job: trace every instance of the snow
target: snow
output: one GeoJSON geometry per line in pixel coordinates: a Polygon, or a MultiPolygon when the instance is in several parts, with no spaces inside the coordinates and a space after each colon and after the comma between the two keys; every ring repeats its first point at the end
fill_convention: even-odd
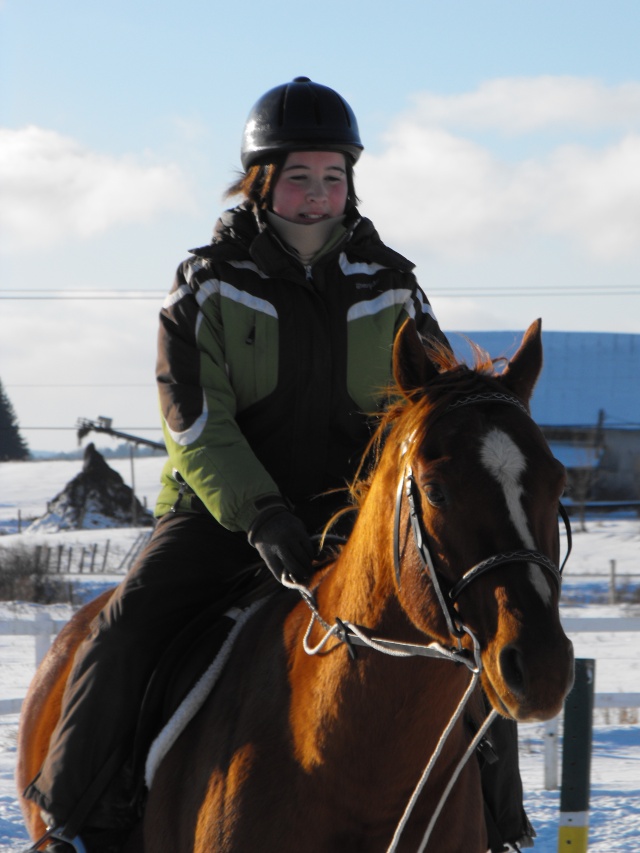
{"type": "MultiPolygon", "coordinates": [[[[23,522],[44,515],[48,504],[82,469],[82,460],[43,460],[30,462],[0,462],[0,534],[17,532],[18,510],[23,522]]],[[[127,485],[132,486],[139,500],[149,508],[153,508],[160,486],[160,475],[166,456],[150,456],[134,459],[133,465],[130,459],[107,459],[107,464],[121,475],[127,485]]],[[[98,535],[98,531],[91,531],[91,536],[98,535]]]]}
{"type": "MultiPolygon", "coordinates": [[[[640,565],[640,520],[634,517],[588,518],[586,533],[574,528],[574,550],[564,573],[562,618],[640,617],[640,565]],[[607,604],[611,561],[615,561],[616,583],[624,603],[607,604]]],[[[637,853],[640,847],[640,708],[595,710],[591,771],[590,853],[637,853]]],[[[23,520],[43,514],[47,503],[79,470],[82,463],[78,460],[19,463],[0,463],[0,548],[21,542],[90,543],[109,539],[114,553],[121,556],[127,553],[143,528],[129,528],[48,533],[17,533],[17,510],[23,520]]],[[[596,659],[596,693],[640,693],[640,639],[637,633],[600,632],[571,634],[577,657],[596,659]]],[[[544,790],[544,726],[540,724],[520,725],[521,770],[525,791],[525,807],[537,831],[536,852],[556,853],[560,792],[544,790]]],[[[16,754],[17,715],[0,716],[0,852],[17,853],[28,846],[13,782],[16,754]]],[[[0,635],[0,699],[23,698],[34,671],[34,637],[0,635]]],[[[151,507],[157,493],[162,457],[135,460],[136,494],[151,507]]],[[[0,602],[0,619],[33,619],[44,607],[20,602],[0,602]]],[[[111,569],[109,575],[73,576],[75,583],[81,583],[88,598],[118,580],[119,575],[111,569]]],[[[46,607],[53,619],[66,619],[71,614],[71,605],[59,604],[46,607]]],[[[107,460],[130,483],[130,460],[107,460]]]]}

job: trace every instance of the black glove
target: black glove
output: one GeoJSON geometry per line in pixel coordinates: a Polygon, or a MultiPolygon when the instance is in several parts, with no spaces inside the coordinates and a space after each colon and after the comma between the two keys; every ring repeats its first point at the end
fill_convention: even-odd
{"type": "Polygon", "coordinates": [[[277,580],[281,581],[283,573],[289,574],[294,581],[304,584],[312,575],[312,561],[314,554],[313,544],[302,521],[283,507],[275,513],[271,511],[265,512],[263,521],[259,515],[249,532],[249,541],[258,551],[266,564],[277,580]]]}

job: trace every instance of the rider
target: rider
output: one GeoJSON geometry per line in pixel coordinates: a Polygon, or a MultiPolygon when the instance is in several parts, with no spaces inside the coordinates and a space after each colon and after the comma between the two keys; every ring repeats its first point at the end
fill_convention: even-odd
{"type": "MultiPolygon", "coordinates": [[[[384,403],[379,393],[390,381],[393,337],[406,318],[413,317],[421,334],[447,344],[409,261],[383,244],[372,223],[358,212],[352,171],[363,149],[354,112],[338,93],[303,76],[264,93],[251,110],[244,131],[241,154],[243,174],[226,194],[243,196],[242,203],[221,215],[210,244],[197,249],[181,264],[160,316],[157,378],[168,457],[156,510],[159,521],[146,550],[117,589],[77,653],[64,697],[62,714],[41,771],[26,791],[57,829],[46,850],[68,853],[79,829],[89,853],[119,850],[119,838],[135,818],[125,791],[111,783],[130,747],[145,687],[156,664],[175,634],[208,603],[219,601],[223,611],[238,593],[241,568],[253,565],[258,554],[279,581],[283,571],[301,582],[310,577],[314,552],[311,538],[347,500],[340,488],[352,477],[370,436],[370,416],[384,403]]],[[[514,790],[499,792],[502,815],[491,809],[501,829],[492,842],[492,850],[532,832],[522,808],[517,761],[504,778],[514,790]]]]}

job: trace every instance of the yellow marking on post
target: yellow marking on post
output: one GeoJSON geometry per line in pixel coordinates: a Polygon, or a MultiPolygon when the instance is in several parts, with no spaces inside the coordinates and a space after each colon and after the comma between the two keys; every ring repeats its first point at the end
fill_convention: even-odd
{"type": "Polygon", "coordinates": [[[560,823],[558,837],[558,853],[586,853],[588,844],[589,814],[589,810],[578,812],[561,812],[560,817],[560,823]]]}
{"type": "Polygon", "coordinates": [[[557,853],[568,853],[569,850],[572,853],[587,853],[588,845],[588,826],[563,826],[559,828],[557,853]]]}

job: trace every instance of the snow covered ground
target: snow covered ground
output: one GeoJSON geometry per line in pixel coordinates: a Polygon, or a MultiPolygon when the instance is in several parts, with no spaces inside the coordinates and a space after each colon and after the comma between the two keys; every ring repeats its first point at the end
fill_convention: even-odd
{"type": "MultiPolygon", "coordinates": [[[[639,853],[640,844],[640,709],[609,709],[595,712],[591,778],[591,802],[589,850],[593,853],[639,853]]],[[[640,617],[640,521],[636,518],[589,519],[587,533],[574,532],[574,550],[566,569],[562,610],[562,618],[640,617]],[[608,582],[611,560],[615,560],[618,588],[626,602],[608,605],[608,582]]],[[[125,555],[141,531],[137,529],[39,534],[17,533],[18,508],[23,522],[44,512],[47,500],[52,499],[81,468],[78,460],[24,463],[0,463],[0,549],[21,542],[93,542],[108,536],[115,553],[125,555]]],[[[596,659],[596,693],[640,693],[640,635],[636,633],[599,633],[571,633],[577,657],[596,659]]],[[[520,726],[521,764],[527,811],[539,834],[535,849],[543,853],[556,853],[560,791],[546,791],[544,786],[543,725],[520,726]]],[[[18,717],[0,715],[0,852],[17,853],[27,845],[27,836],[22,825],[13,780],[18,717]]],[[[0,636],[0,699],[22,698],[34,671],[34,638],[19,636],[0,636]]],[[[158,457],[135,460],[136,493],[152,507],[158,488],[158,479],[163,460],[158,457]]],[[[19,602],[0,603],[0,621],[12,618],[33,619],[41,607],[19,602]]],[[[88,596],[97,593],[102,586],[118,581],[117,574],[81,579],[88,596]]],[[[131,485],[130,460],[109,460],[109,464],[131,485]]],[[[55,619],[68,617],[70,606],[61,604],[47,607],[55,619]]]]}

